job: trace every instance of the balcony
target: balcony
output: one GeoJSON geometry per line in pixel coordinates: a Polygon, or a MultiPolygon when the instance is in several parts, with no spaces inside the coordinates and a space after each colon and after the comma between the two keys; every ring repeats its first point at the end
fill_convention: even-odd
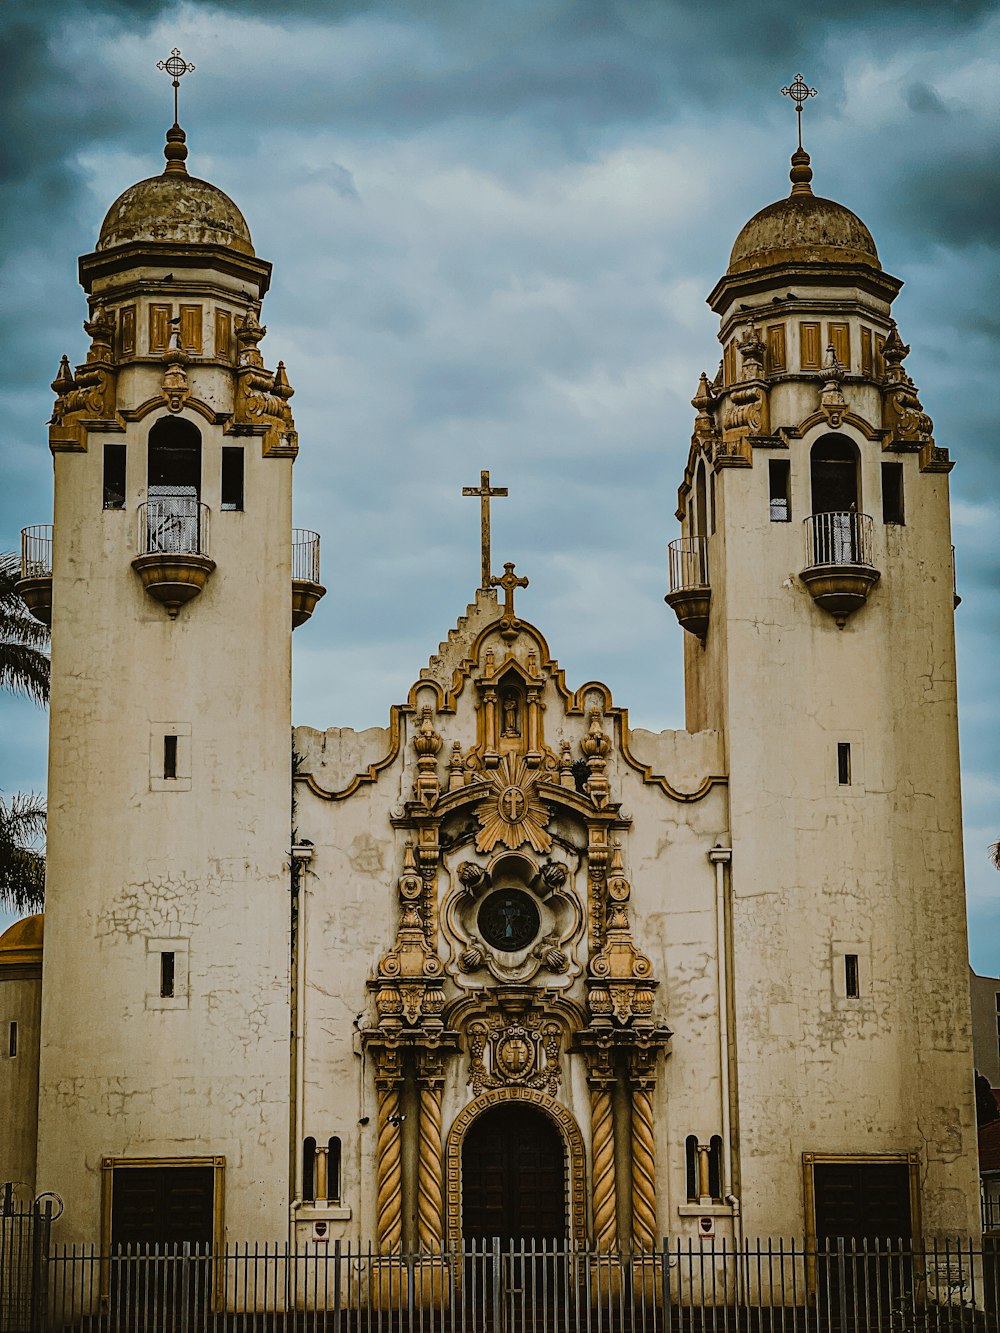
{"type": "Polygon", "coordinates": [[[320,582],[320,536],[311,530],[293,529],[292,539],[292,626],[293,630],[310,618],[318,602],[326,594],[326,589],[320,582]]]}
{"type": "Polygon", "coordinates": [[[838,627],[842,629],[848,617],[863,605],[881,576],[873,561],[873,521],[870,515],[851,511],[813,514],[804,520],[806,543],[806,564],[799,576],[818,605],[834,617],[838,627]]]}
{"type": "Polygon", "coordinates": [[[52,525],[34,525],[22,529],[20,575],[16,588],[34,618],[47,626],[51,626],[52,596],[52,525]]]}
{"type": "Polygon", "coordinates": [[[149,497],[138,509],[138,555],[131,564],[140,577],[146,592],[164,605],[171,619],[176,618],[180,607],[199,595],[216,565],[209,555],[209,509],[192,495],[168,494],[149,497]]]}
{"type": "Polygon", "coordinates": [[[674,611],[681,626],[704,643],[708,628],[711,593],[708,574],[707,539],[701,536],[679,538],[670,542],[668,546],[670,589],[664,600],[674,611]]]}

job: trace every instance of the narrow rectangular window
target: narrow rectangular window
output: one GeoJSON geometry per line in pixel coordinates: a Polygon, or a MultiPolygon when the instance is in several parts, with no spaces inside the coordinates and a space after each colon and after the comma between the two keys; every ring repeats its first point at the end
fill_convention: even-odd
{"type": "Polygon", "coordinates": [[[341,1196],[341,1141],[339,1137],[331,1137],[328,1142],[328,1156],[327,1171],[328,1175],[327,1196],[330,1202],[339,1203],[341,1196]]]}
{"type": "Polygon", "coordinates": [[[874,365],[872,332],[870,328],[861,327],[861,371],[864,376],[872,377],[874,365]]]}
{"type": "Polygon", "coordinates": [[[802,369],[820,369],[822,363],[821,356],[821,327],[819,323],[807,322],[801,322],[799,326],[800,340],[800,361],[802,369]]]}
{"type": "Polygon", "coordinates": [[[847,998],[857,998],[860,994],[859,971],[859,959],[857,954],[846,954],[844,958],[845,968],[845,989],[847,998]]]}
{"type": "Polygon", "coordinates": [[[232,320],[231,313],[226,310],[216,309],[214,325],[215,329],[214,348],[216,358],[229,360],[231,356],[232,326],[232,320]]]}
{"type": "Polygon", "coordinates": [[[119,444],[105,444],[103,455],[103,509],[124,510],[126,495],[125,485],[126,467],[126,446],[119,444]]]}
{"type": "Polygon", "coordinates": [[[770,372],[778,372],[786,369],[786,336],[784,324],[768,327],[766,335],[766,369],[770,372]]]}
{"type": "Polygon", "coordinates": [[[124,356],[134,355],[136,348],[136,309],[134,305],[122,307],[119,316],[119,352],[124,356]]]}
{"type": "Polygon", "coordinates": [[[787,522],[791,520],[790,507],[790,464],[788,460],[778,459],[770,459],[769,464],[769,497],[771,522],[787,522]]]}
{"type": "Polygon", "coordinates": [[[242,511],[244,507],[244,449],[239,446],[224,446],[222,450],[221,494],[221,509],[229,511],[242,511]]]}
{"type": "Polygon", "coordinates": [[[881,466],[883,523],[894,525],[904,525],[903,485],[903,464],[899,462],[883,462],[881,466]]]}
{"type": "Polygon", "coordinates": [[[830,322],[828,326],[828,342],[833,347],[837,360],[841,367],[849,369],[851,364],[850,345],[850,332],[849,325],[845,323],[836,323],[830,322]]]}
{"type": "Polygon", "coordinates": [[[198,354],[202,353],[202,306],[181,304],[179,308],[181,346],[186,350],[198,354]]]}
{"type": "Polygon", "coordinates": [[[16,1021],[9,1022],[8,1049],[8,1055],[13,1058],[17,1056],[18,1046],[18,1025],[16,1021]]]}
{"type": "Polygon", "coordinates": [[[177,735],[165,735],[164,740],[163,775],[164,779],[177,779],[177,762],[178,740],[177,735]]]}
{"type": "Polygon", "coordinates": [[[171,951],[165,951],[160,953],[160,998],[169,998],[174,996],[175,990],[175,953],[171,951]]]}
{"type": "Polygon", "coordinates": [[[838,785],[851,785],[851,743],[840,742],[837,746],[838,785]]]}
{"type": "Polygon", "coordinates": [[[167,346],[169,334],[169,323],[172,317],[172,306],[164,304],[151,304],[149,308],[149,349],[151,353],[164,351],[167,346]]]}
{"type": "Polygon", "coordinates": [[[876,335],[875,340],[875,377],[880,380],[884,379],[885,373],[885,365],[883,351],[886,340],[884,336],[876,335]]]}

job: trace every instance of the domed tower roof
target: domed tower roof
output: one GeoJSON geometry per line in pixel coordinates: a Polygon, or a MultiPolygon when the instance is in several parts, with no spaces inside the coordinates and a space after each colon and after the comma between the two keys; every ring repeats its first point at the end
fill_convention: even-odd
{"type": "Polygon", "coordinates": [[[792,157],[792,189],[790,195],[760,210],[742,228],[732,249],[728,270],[729,274],[743,273],[782,263],[842,263],[861,264],[881,269],[876,247],[868,228],[851,210],[838,202],[814,195],[811,186],[812,172],[808,153],[799,148],[792,157]]]}
{"type": "Polygon", "coordinates": [[[792,283],[811,286],[845,282],[869,291],[881,299],[891,301],[903,283],[883,271],[874,240],[865,223],[845,205],[813,194],[811,182],[813,174],[808,153],[800,147],[792,154],[790,176],[792,187],[789,195],[761,209],[743,226],[732,248],[727,270],[709,296],[708,302],[719,314],[735,299],[792,283]]]}
{"type": "Polygon", "coordinates": [[[44,917],[41,913],[25,917],[13,923],[0,937],[0,970],[27,964],[40,964],[42,955],[44,922],[44,917]]]}
{"type": "Polygon", "coordinates": [[[80,259],[80,281],[88,293],[99,290],[107,296],[109,280],[113,285],[118,275],[131,273],[146,266],[171,265],[222,272],[256,288],[256,299],[263,297],[270,283],[271,265],[256,256],[248,224],[234,200],[211,182],[189,175],[186,166],[188,151],[184,130],[176,122],[167,132],[164,150],[166,164],[162,174],[139,181],[124,191],[113,203],[105,216],[94,251],[80,259]]]}
{"type": "Polygon", "coordinates": [[[113,203],[102,224],[96,250],[105,251],[117,246],[143,241],[222,245],[247,255],[255,255],[249,228],[239,208],[223,191],[209,182],[189,175],[185,163],[188,152],[185,133],[177,124],[168,131],[165,149],[166,165],[161,175],[142,180],[126,189],[113,203]]]}

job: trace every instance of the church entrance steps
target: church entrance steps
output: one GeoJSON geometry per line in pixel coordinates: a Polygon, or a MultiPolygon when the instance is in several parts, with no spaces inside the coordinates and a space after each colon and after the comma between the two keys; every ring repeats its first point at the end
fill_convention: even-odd
{"type": "Polygon", "coordinates": [[[558,1242],[484,1239],[434,1253],[399,1254],[340,1241],[318,1242],[297,1250],[282,1244],[229,1245],[222,1254],[194,1244],[121,1248],[113,1253],[88,1245],[49,1245],[34,1264],[16,1266],[8,1254],[5,1293],[17,1281],[21,1299],[3,1301],[0,1333],[300,1333],[1000,1333],[1000,1239],[956,1240],[914,1247],[886,1241],[746,1242],[740,1246],[715,1238],[674,1237],[644,1252],[603,1252],[558,1242]]]}

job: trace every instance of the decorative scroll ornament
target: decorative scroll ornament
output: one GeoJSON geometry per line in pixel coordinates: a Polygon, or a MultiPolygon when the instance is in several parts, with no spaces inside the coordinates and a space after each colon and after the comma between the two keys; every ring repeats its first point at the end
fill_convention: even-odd
{"type": "Polygon", "coordinates": [[[84,321],[83,328],[92,341],[84,364],[77,366],[75,374],[71,371],[68,358],[63,356],[56,376],[51,386],[56,398],[50,425],[50,445],[54,448],[86,448],[86,424],[115,420],[117,404],[117,370],[113,360],[114,316],[98,306],[91,319],[84,321]]]}
{"type": "Polygon", "coordinates": [[[171,413],[180,413],[190,395],[190,387],[184,367],[189,358],[182,348],[180,338],[180,318],[169,321],[171,331],[163,357],[166,367],[161,382],[161,391],[171,413]]]}
{"type": "Polygon", "coordinates": [[[515,1086],[533,1088],[554,1095],[558,1088],[561,1076],[559,1060],[562,1032],[560,1024],[551,1020],[545,1021],[540,1014],[526,1013],[510,1021],[500,1014],[472,1023],[468,1029],[470,1060],[469,1082],[476,1097],[488,1089],[515,1086]]]}
{"type": "Polygon", "coordinates": [[[762,377],[765,353],[765,346],[758,333],[755,323],[751,319],[743,339],[739,342],[738,347],[742,359],[744,379],[756,379],[762,377]]]}
{"type": "Polygon", "coordinates": [[[277,456],[294,456],[297,452],[298,438],[289,401],[295,392],[288,381],[283,361],[279,361],[275,372],[266,370],[258,345],[267,332],[266,326],[260,325],[254,309],[250,308],[235,329],[238,349],[237,389],[233,419],[228,428],[230,432],[244,428],[244,433],[262,434],[265,454],[277,456]]]}
{"type": "Polygon", "coordinates": [[[490,792],[476,809],[481,829],[476,841],[477,851],[488,854],[500,842],[513,851],[528,842],[537,853],[548,853],[553,841],[545,829],[550,817],[547,807],[535,794],[539,780],[537,771],[530,769],[522,758],[508,755],[502,758],[497,768],[490,772],[487,782],[490,792]]]}
{"type": "Polygon", "coordinates": [[[885,367],[885,385],[883,389],[883,409],[884,425],[893,431],[897,439],[910,442],[915,446],[922,446],[933,438],[933,421],[923,409],[916,386],[901,364],[910,352],[909,344],[903,344],[894,321],[882,350],[885,367]]]}
{"type": "Polygon", "coordinates": [[[847,410],[847,403],[841,387],[845,372],[840,364],[833,346],[829,344],[823,370],[825,381],[820,400],[820,408],[827,418],[831,426],[835,428],[840,426],[844,414],[847,410]]]}
{"type": "Polygon", "coordinates": [[[440,1029],[444,998],[442,965],[428,943],[422,910],[424,883],[417,869],[413,846],[407,843],[404,855],[403,872],[399,879],[400,919],[395,943],[379,962],[375,978],[368,984],[374,989],[379,1028],[385,1030],[406,1027],[428,1026],[440,1029]]]}

